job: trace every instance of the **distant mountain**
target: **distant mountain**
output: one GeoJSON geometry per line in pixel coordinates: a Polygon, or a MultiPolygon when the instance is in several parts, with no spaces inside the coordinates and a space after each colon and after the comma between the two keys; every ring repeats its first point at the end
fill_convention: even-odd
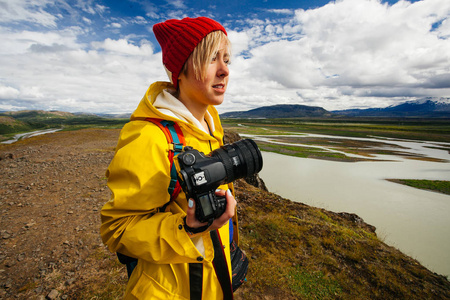
{"type": "Polygon", "coordinates": [[[120,119],[130,119],[132,113],[113,114],[107,113],[99,113],[95,115],[97,115],[101,117],[107,118],[120,119]]]}
{"type": "Polygon", "coordinates": [[[59,128],[69,126],[82,126],[86,125],[111,126],[119,126],[125,123],[124,119],[106,118],[90,113],[73,113],[57,111],[29,110],[24,111],[16,111],[0,112],[0,135],[7,134],[30,131],[34,130],[52,128],[59,128]]]}
{"type": "Polygon", "coordinates": [[[31,110],[23,110],[21,111],[14,111],[2,112],[0,115],[13,117],[13,118],[18,120],[37,119],[43,119],[56,118],[63,119],[70,118],[74,116],[74,114],[68,112],[56,111],[31,110]]]}
{"type": "Polygon", "coordinates": [[[428,97],[414,101],[409,101],[404,103],[383,108],[355,109],[332,111],[328,111],[320,107],[300,105],[286,105],[282,104],[262,107],[246,111],[237,111],[221,114],[221,117],[226,118],[293,118],[318,117],[320,118],[346,116],[344,117],[375,117],[398,118],[410,117],[425,118],[450,118],[450,98],[436,98],[428,97]]]}
{"type": "Polygon", "coordinates": [[[331,113],[343,116],[354,117],[409,117],[432,118],[450,118],[450,98],[443,98],[445,97],[437,98],[428,97],[414,101],[410,101],[397,105],[383,108],[356,109],[333,111],[331,113]]]}
{"type": "Polygon", "coordinates": [[[238,111],[221,114],[221,117],[226,118],[287,118],[310,117],[328,117],[332,115],[331,113],[324,109],[320,107],[300,105],[292,105],[278,104],[280,105],[267,106],[254,109],[247,111],[238,111]]]}

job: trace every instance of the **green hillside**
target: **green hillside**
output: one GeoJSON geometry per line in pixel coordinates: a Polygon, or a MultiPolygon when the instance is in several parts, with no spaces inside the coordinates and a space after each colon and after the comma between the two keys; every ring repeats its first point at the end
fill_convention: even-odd
{"type": "Polygon", "coordinates": [[[25,110],[27,111],[7,112],[0,113],[0,139],[5,139],[15,134],[36,130],[40,130],[52,128],[63,128],[66,130],[78,129],[86,127],[121,127],[128,119],[105,118],[92,114],[75,114],[67,112],[34,110],[25,110]]]}

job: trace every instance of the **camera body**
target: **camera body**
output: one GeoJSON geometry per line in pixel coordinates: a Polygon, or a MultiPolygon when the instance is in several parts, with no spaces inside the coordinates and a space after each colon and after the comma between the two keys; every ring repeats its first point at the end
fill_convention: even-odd
{"type": "Polygon", "coordinates": [[[215,191],[220,185],[229,183],[237,179],[246,177],[259,172],[262,168],[262,156],[255,142],[250,139],[244,139],[232,144],[225,145],[207,155],[189,146],[184,147],[183,152],[177,155],[174,160],[176,167],[180,183],[188,199],[191,198],[196,202],[196,218],[201,222],[211,222],[222,215],[226,209],[226,198],[215,195],[215,191]]]}

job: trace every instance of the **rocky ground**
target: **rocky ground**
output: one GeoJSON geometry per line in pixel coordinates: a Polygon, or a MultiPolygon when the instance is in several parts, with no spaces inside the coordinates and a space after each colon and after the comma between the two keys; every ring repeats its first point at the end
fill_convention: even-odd
{"type": "MultiPolygon", "coordinates": [[[[123,266],[118,263],[114,254],[109,253],[102,243],[99,234],[100,210],[110,193],[106,186],[105,170],[113,156],[119,130],[86,129],[72,132],[59,132],[31,138],[9,145],[0,145],[0,299],[120,299],[126,283],[126,274],[123,266]]],[[[241,207],[238,212],[241,218],[243,245],[253,265],[248,276],[249,282],[238,292],[237,299],[298,299],[294,292],[300,282],[286,283],[285,268],[293,268],[295,276],[304,275],[300,270],[328,270],[323,282],[330,286],[328,278],[334,278],[341,283],[341,288],[334,292],[334,299],[350,299],[345,295],[353,295],[367,291],[372,299],[450,299],[450,283],[443,277],[426,270],[415,261],[377,240],[373,233],[375,229],[354,215],[334,214],[289,201],[260,189],[256,189],[241,181],[236,186],[241,207]],[[275,259],[280,244],[273,242],[283,239],[287,254],[275,259]],[[333,245],[337,233],[336,228],[343,228],[345,235],[342,243],[333,245]],[[368,248],[356,258],[353,249],[361,248],[366,243],[368,248]],[[293,230],[281,234],[280,227],[286,225],[293,230]],[[284,240],[287,236],[297,236],[300,229],[303,233],[300,238],[284,240]],[[373,269],[375,265],[385,273],[378,273],[373,269]],[[271,267],[282,275],[268,272],[271,267]],[[397,286],[391,284],[398,279],[397,286]],[[378,274],[385,274],[383,279],[378,274]]]]}
{"type": "Polygon", "coordinates": [[[0,242],[0,299],[45,299],[70,298],[70,292],[84,276],[95,276],[95,269],[99,266],[87,266],[90,257],[103,246],[99,234],[100,217],[99,212],[103,204],[108,198],[109,192],[106,187],[106,182],[104,172],[112,157],[118,134],[117,130],[84,130],[77,132],[61,132],[37,137],[12,144],[0,146],[0,209],[1,213],[0,222],[1,237],[0,242]]]}

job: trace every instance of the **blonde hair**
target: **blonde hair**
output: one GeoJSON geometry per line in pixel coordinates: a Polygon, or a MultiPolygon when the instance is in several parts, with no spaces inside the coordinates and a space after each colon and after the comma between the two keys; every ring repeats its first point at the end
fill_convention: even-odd
{"type": "Polygon", "coordinates": [[[193,51],[184,65],[180,73],[187,75],[188,70],[189,60],[192,60],[193,69],[194,73],[196,79],[204,81],[206,77],[206,74],[208,66],[216,55],[223,41],[225,42],[225,46],[229,56],[231,55],[231,44],[226,34],[222,31],[218,30],[210,33],[202,39],[193,51]]]}

